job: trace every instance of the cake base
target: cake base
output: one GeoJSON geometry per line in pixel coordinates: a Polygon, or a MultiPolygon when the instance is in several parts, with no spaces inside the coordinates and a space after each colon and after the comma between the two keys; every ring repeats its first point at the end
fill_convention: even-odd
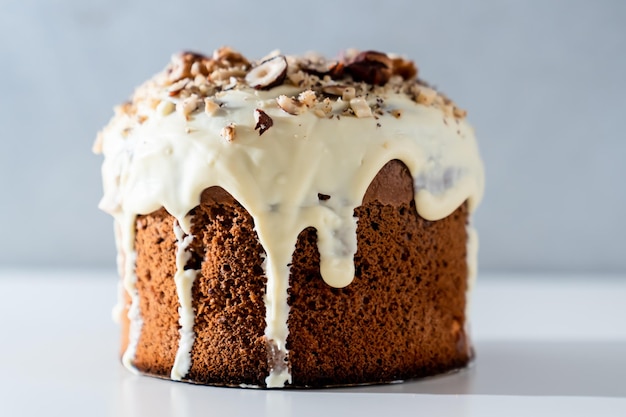
{"type": "MultiPolygon", "coordinates": [[[[355,215],[358,219],[354,282],[344,288],[331,288],[320,276],[316,231],[312,228],[303,230],[298,239],[291,263],[289,285],[288,356],[292,382],[288,387],[320,387],[386,383],[440,374],[464,367],[473,356],[465,329],[465,312],[467,281],[467,231],[468,211],[465,203],[446,218],[436,221],[425,220],[417,213],[413,199],[413,180],[406,166],[398,161],[390,161],[376,176],[355,215]]],[[[192,289],[195,339],[191,353],[191,367],[183,381],[199,384],[227,386],[264,386],[268,373],[268,345],[265,339],[265,306],[263,300],[266,282],[262,266],[264,253],[254,231],[253,219],[245,209],[221,188],[213,187],[203,193],[200,205],[194,209],[191,232],[194,237],[188,249],[191,255],[186,268],[199,270],[192,289]]],[[[136,276],[143,324],[133,364],[139,372],[169,379],[179,342],[178,301],[173,277],[176,271],[176,238],[173,232],[174,219],[164,209],[137,219],[136,247],[137,257],[136,276]]]]}

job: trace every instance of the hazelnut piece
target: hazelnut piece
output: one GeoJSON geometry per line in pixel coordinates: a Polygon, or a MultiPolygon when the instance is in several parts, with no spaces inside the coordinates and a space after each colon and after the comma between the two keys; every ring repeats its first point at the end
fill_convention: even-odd
{"type": "Polygon", "coordinates": [[[284,111],[292,115],[298,115],[303,113],[307,108],[303,103],[297,100],[292,97],[289,97],[284,95],[280,95],[276,100],[279,107],[284,111]]]}
{"type": "Polygon", "coordinates": [[[383,85],[388,82],[392,74],[392,60],[384,53],[373,51],[366,51],[359,54],[345,67],[345,71],[352,76],[355,81],[363,81],[370,84],[377,85],[383,85]]]}
{"type": "Polygon", "coordinates": [[[259,137],[273,125],[273,119],[262,110],[257,108],[254,112],[254,116],[256,124],[254,130],[259,130],[259,137]]]}
{"type": "Polygon", "coordinates": [[[284,56],[280,55],[264,61],[249,71],[245,78],[246,82],[255,89],[269,89],[283,83],[287,73],[287,61],[284,56]]]}

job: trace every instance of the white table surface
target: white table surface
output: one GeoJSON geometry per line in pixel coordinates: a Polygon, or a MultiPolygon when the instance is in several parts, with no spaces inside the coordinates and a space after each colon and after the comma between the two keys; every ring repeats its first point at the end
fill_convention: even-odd
{"type": "Polygon", "coordinates": [[[112,271],[46,271],[0,270],[0,416],[222,416],[382,416],[389,415],[464,416],[626,416],[626,277],[482,274],[472,301],[472,331],[478,356],[472,367],[459,373],[400,384],[324,390],[255,390],[197,386],[132,375],[118,363],[118,327],[112,322],[110,312],[115,300],[116,278],[112,271]]]}

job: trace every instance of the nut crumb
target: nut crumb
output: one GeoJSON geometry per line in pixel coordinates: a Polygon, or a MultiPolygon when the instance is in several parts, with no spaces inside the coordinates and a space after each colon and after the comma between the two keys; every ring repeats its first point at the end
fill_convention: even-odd
{"type": "Polygon", "coordinates": [[[466,117],[467,113],[467,111],[463,109],[461,109],[455,106],[453,110],[453,113],[456,118],[462,118],[466,117]]]}
{"type": "Polygon", "coordinates": [[[215,115],[215,113],[219,110],[220,106],[213,100],[209,98],[205,98],[204,100],[205,106],[205,113],[211,116],[215,115]]]}
{"type": "Polygon", "coordinates": [[[316,93],[311,90],[307,90],[300,93],[297,100],[308,107],[313,107],[317,101],[316,93]]]}
{"type": "Polygon", "coordinates": [[[254,117],[256,124],[254,130],[259,130],[259,136],[260,136],[271,127],[273,126],[273,119],[262,110],[257,108],[254,112],[254,117]]]}
{"type": "Polygon", "coordinates": [[[169,96],[175,96],[179,94],[187,85],[190,81],[187,77],[176,82],[169,86],[168,91],[169,96]]]}
{"type": "Polygon", "coordinates": [[[197,109],[199,103],[198,96],[192,94],[191,96],[181,101],[176,104],[176,110],[181,114],[189,121],[189,115],[197,109]]]}
{"type": "Polygon", "coordinates": [[[365,51],[358,54],[344,69],[352,76],[355,81],[363,81],[370,84],[377,85],[383,85],[388,82],[392,74],[392,61],[387,54],[375,51],[365,51]]]}
{"type": "Polygon", "coordinates": [[[330,199],[331,197],[330,195],[322,194],[323,193],[318,193],[318,199],[322,201],[326,201],[330,199]]]}
{"type": "Polygon", "coordinates": [[[279,107],[284,111],[292,115],[297,115],[302,114],[306,110],[306,106],[305,106],[300,102],[291,97],[288,97],[284,95],[280,95],[276,100],[279,107]]]}
{"type": "Polygon", "coordinates": [[[342,100],[350,102],[349,101],[351,100],[355,98],[356,98],[356,91],[354,87],[346,87],[343,89],[342,96],[342,100]]]}
{"type": "Polygon", "coordinates": [[[170,114],[174,111],[176,107],[174,103],[170,101],[165,100],[158,104],[156,111],[159,115],[166,116],[170,114]]]}
{"type": "Polygon", "coordinates": [[[236,132],[236,126],[234,123],[230,123],[230,124],[221,129],[220,135],[229,142],[231,142],[235,140],[236,132]]]}
{"type": "Polygon", "coordinates": [[[418,95],[417,93],[416,101],[421,104],[428,105],[432,104],[436,99],[438,96],[436,91],[430,88],[426,87],[420,87],[418,90],[418,95]]]}
{"type": "Polygon", "coordinates": [[[401,110],[397,109],[394,109],[388,112],[394,117],[397,118],[397,119],[401,117],[402,114],[401,110]]]}
{"type": "Polygon", "coordinates": [[[363,98],[355,98],[350,101],[350,106],[354,113],[358,118],[365,118],[373,116],[372,111],[366,100],[363,98]]]}

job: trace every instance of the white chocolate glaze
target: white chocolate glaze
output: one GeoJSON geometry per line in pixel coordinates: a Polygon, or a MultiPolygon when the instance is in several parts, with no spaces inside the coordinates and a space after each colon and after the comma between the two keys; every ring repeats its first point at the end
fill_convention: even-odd
{"type": "MultiPolygon", "coordinates": [[[[199,204],[202,191],[211,186],[220,186],[230,193],[252,216],[258,238],[266,253],[264,264],[267,281],[265,300],[270,374],[266,380],[267,387],[281,387],[291,381],[286,345],[287,335],[289,266],[299,233],[309,226],[317,229],[321,273],[325,282],[339,288],[349,285],[354,277],[353,257],[357,249],[355,208],[359,207],[370,182],[387,162],[396,159],[406,163],[414,179],[415,203],[420,215],[429,220],[439,220],[449,215],[466,200],[471,212],[481,199],[484,185],[483,168],[472,129],[466,122],[433,106],[418,104],[404,94],[390,92],[384,96],[384,110],[400,110],[399,118],[386,113],[378,117],[359,118],[345,115],[346,103],[339,99],[333,103],[332,117],[320,117],[309,110],[293,116],[277,106],[276,98],[281,95],[296,96],[302,90],[292,86],[281,86],[265,91],[242,88],[217,93],[212,99],[221,107],[209,113],[199,109],[187,115],[163,110],[172,99],[162,90],[154,97],[162,102],[140,123],[123,114],[118,114],[104,130],[102,136],[104,196],[100,207],[113,214],[122,226],[122,239],[125,256],[124,284],[132,299],[130,309],[132,341],[141,327],[133,267],[134,220],[137,215],[150,213],[162,207],[177,219],[180,229],[175,228],[179,244],[177,259],[177,289],[180,302],[181,341],[172,373],[173,380],[183,378],[189,367],[188,356],[193,340],[193,316],[190,287],[195,273],[180,270],[185,261],[184,251],[191,225],[188,213],[199,204]],[[260,109],[272,118],[273,124],[261,137],[255,129],[255,109],[260,109]],[[226,126],[234,126],[234,135],[227,140],[220,134],[226,126]],[[318,198],[318,193],[331,197],[325,200],[318,198]]],[[[468,227],[468,272],[472,282],[475,276],[475,233],[468,227]]],[[[137,340],[124,354],[124,365],[131,367],[137,340]]]]}
{"type": "Polygon", "coordinates": [[[185,377],[189,370],[191,365],[191,351],[195,337],[194,329],[195,315],[192,306],[192,291],[193,283],[197,275],[197,271],[190,269],[185,270],[187,263],[192,256],[187,250],[193,239],[193,235],[185,235],[177,222],[175,220],[173,229],[177,240],[176,265],[177,269],[174,277],[180,306],[178,311],[179,313],[180,334],[179,345],[171,372],[171,378],[174,380],[180,380],[185,377]]]}
{"type": "Polygon", "coordinates": [[[137,277],[135,273],[136,253],[134,249],[135,241],[135,222],[136,216],[132,215],[123,216],[119,225],[121,231],[120,236],[124,267],[123,281],[125,289],[131,300],[127,315],[129,320],[128,344],[127,348],[122,357],[122,362],[126,368],[137,374],[137,371],[133,364],[137,347],[143,324],[140,310],[139,297],[138,291],[136,287],[137,277]]]}

